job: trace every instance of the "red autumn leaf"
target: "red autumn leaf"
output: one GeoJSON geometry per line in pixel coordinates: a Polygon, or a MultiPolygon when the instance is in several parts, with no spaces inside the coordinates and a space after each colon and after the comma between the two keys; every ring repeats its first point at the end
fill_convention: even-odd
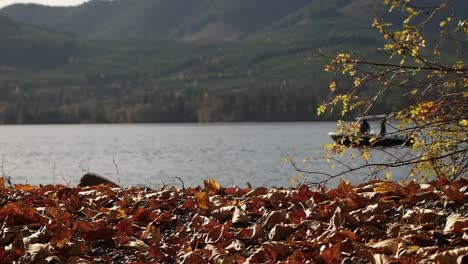
{"type": "Polygon", "coordinates": [[[166,211],[156,217],[154,221],[156,223],[162,223],[170,221],[172,217],[172,215],[171,211],[166,211]]]}
{"type": "Polygon", "coordinates": [[[144,208],[138,208],[134,214],[132,216],[133,221],[138,222],[143,222],[147,220],[150,214],[150,211],[144,208]]]}
{"type": "Polygon", "coordinates": [[[69,198],[65,200],[64,205],[65,203],[65,208],[71,212],[75,213],[76,212],[80,211],[82,208],[82,203],[80,199],[77,194],[71,194],[69,198]]]}
{"type": "Polygon", "coordinates": [[[87,232],[91,231],[95,229],[95,225],[91,222],[84,220],[79,220],[81,221],[77,221],[74,223],[75,229],[79,229],[82,232],[87,232]]]}
{"type": "Polygon", "coordinates": [[[450,186],[443,191],[448,201],[463,202],[465,199],[465,194],[452,186],[450,186]]]}
{"type": "Polygon", "coordinates": [[[246,195],[246,196],[251,197],[256,197],[260,196],[265,195],[268,193],[269,189],[264,187],[258,187],[254,189],[255,190],[249,191],[246,195]]]}
{"type": "Polygon", "coordinates": [[[41,216],[34,207],[27,207],[27,208],[23,210],[23,217],[30,223],[39,223],[41,220],[41,216]]]}
{"type": "Polygon", "coordinates": [[[288,219],[290,219],[291,223],[295,224],[299,224],[300,223],[306,218],[306,214],[304,210],[298,210],[300,211],[295,211],[288,214],[288,219]]]}
{"type": "Polygon", "coordinates": [[[318,204],[323,202],[331,200],[331,198],[327,195],[321,192],[315,191],[313,191],[312,194],[313,201],[318,204]]]}
{"type": "Polygon", "coordinates": [[[342,258],[341,247],[341,243],[339,242],[328,248],[320,253],[320,259],[324,261],[325,263],[330,264],[340,262],[342,258]]]}
{"type": "Polygon", "coordinates": [[[118,231],[122,232],[127,235],[130,236],[134,236],[136,232],[136,228],[132,225],[132,223],[127,220],[123,220],[119,222],[116,227],[118,231]]]}
{"type": "Polygon", "coordinates": [[[74,221],[73,216],[72,214],[66,211],[59,211],[57,216],[56,220],[63,224],[65,226],[69,227],[73,226],[74,221]]]}
{"type": "Polygon", "coordinates": [[[227,221],[225,224],[221,224],[211,229],[206,238],[205,241],[208,244],[213,244],[218,242],[226,238],[226,232],[227,234],[229,229],[232,225],[232,223],[231,221],[227,221]]]}
{"type": "Polygon", "coordinates": [[[182,209],[191,208],[195,206],[193,205],[195,205],[193,200],[187,200],[179,207],[182,209]]]}
{"type": "Polygon", "coordinates": [[[236,234],[235,237],[246,240],[249,239],[254,239],[258,234],[258,233],[260,230],[261,229],[259,225],[256,225],[252,228],[247,228],[243,229],[236,234]]]}
{"type": "Polygon", "coordinates": [[[229,188],[225,188],[224,191],[225,194],[233,196],[238,194],[240,190],[239,189],[238,187],[227,187],[229,188]]]}
{"type": "Polygon", "coordinates": [[[129,242],[129,238],[128,236],[124,234],[119,234],[121,235],[118,235],[114,237],[115,243],[119,246],[125,245],[129,242]]]}

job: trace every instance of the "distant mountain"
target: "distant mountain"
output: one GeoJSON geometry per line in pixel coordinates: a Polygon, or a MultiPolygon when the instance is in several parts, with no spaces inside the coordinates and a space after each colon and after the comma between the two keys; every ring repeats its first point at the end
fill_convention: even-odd
{"type": "MultiPolygon", "coordinates": [[[[277,32],[289,30],[293,27],[307,26],[312,27],[327,26],[331,23],[342,22],[344,18],[348,18],[348,26],[364,26],[354,19],[362,20],[362,14],[368,14],[372,7],[373,0],[352,1],[340,0],[287,0],[186,0],[116,0],[112,1],[100,0],[95,0],[76,7],[48,7],[31,4],[19,4],[6,7],[0,11],[20,23],[49,28],[55,30],[72,33],[89,38],[110,39],[147,39],[155,40],[168,39],[190,41],[230,41],[250,38],[266,32],[277,32]]],[[[327,30],[323,27],[319,30],[327,30]]]]}
{"type": "Polygon", "coordinates": [[[53,32],[44,28],[38,28],[33,26],[21,25],[16,23],[4,15],[0,15],[0,45],[0,66],[25,66],[31,68],[39,65],[42,67],[63,64],[72,53],[76,46],[75,40],[70,36],[65,34],[53,32]]]}

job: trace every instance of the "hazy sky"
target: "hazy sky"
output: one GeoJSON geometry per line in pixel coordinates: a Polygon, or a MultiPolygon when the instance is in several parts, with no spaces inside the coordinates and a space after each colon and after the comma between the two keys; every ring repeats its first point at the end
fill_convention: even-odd
{"type": "Polygon", "coordinates": [[[5,6],[17,3],[33,3],[47,5],[58,5],[62,6],[77,5],[87,1],[88,0],[0,0],[0,8],[4,7],[5,6]]]}

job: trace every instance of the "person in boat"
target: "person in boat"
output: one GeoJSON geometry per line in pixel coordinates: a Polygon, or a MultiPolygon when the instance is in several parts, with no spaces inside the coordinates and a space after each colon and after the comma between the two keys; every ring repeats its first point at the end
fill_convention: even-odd
{"type": "Polygon", "coordinates": [[[380,136],[383,136],[381,137],[385,136],[386,132],[386,120],[385,118],[381,121],[380,128],[380,136]]]}
{"type": "Polygon", "coordinates": [[[370,130],[370,126],[367,120],[365,119],[363,119],[360,126],[360,134],[368,134],[370,130]]]}

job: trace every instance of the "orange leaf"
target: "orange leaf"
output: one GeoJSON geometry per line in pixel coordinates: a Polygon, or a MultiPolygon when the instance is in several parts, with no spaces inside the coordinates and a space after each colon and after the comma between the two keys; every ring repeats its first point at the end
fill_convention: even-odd
{"type": "Polygon", "coordinates": [[[0,189],[4,189],[5,187],[5,178],[4,177],[0,177],[0,189]]]}
{"type": "Polygon", "coordinates": [[[15,188],[20,191],[31,192],[35,191],[36,189],[37,188],[33,186],[28,184],[15,184],[15,188]]]}
{"type": "Polygon", "coordinates": [[[398,190],[399,185],[398,187],[397,184],[390,182],[379,182],[376,187],[373,188],[373,191],[377,193],[381,193],[394,192],[397,190],[398,190]]]}
{"type": "Polygon", "coordinates": [[[209,194],[206,192],[202,192],[204,191],[197,193],[195,196],[195,203],[198,208],[202,210],[208,210],[212,205],[212,204],[209,199],[209,194]]]}
{"type": "Polygon", "coordinates": [[[287,263],[294,264],[298,264],[305,263],[305,257],[304,253],[300,250],[295,250],[294,253],[287,258],[287,263]]]}
{"type": "Polygon", "coordinates": [[[22,211],[18,203],[11,202],[13,203],[9,203],[3,207],[0,211],[0,217],[1,215],[3,219],[3,216],[10,215],[14,216],[15,215],[21,215],[22,213],[22,211]]]}

